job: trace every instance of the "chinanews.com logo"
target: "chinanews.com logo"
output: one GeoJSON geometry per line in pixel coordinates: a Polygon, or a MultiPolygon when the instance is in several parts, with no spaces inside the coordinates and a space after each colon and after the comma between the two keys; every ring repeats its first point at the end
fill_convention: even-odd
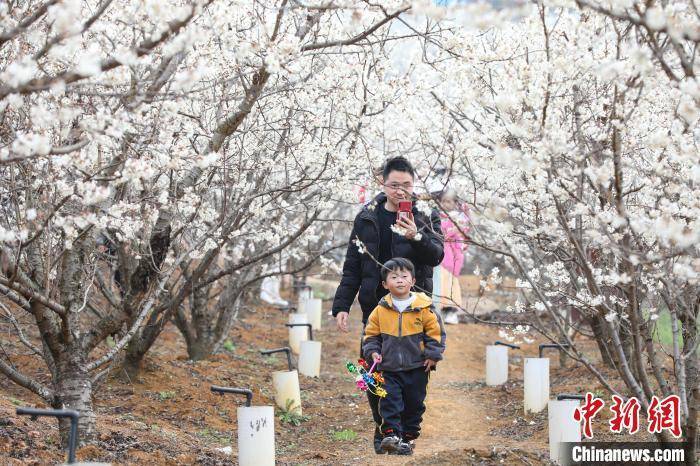
{"type": "MultiPolygon", "coordinates": [[[[563,442],[565,456],[559,460],[564,465],[578,465],[595,466],[629,464],[638,465],[685,465],[685,454],[689,452],[687,442],[669,442],[665,443],[649,442],[587,442],[563,442]]],[[[646,417],[642,419],[643,405],[635,396],[626,400],[617,395],[613,395],[610,410],[614,416],[608,421],[609,430],[614,433],[626,432],[631,435],[638,433],[642,427],[643,421],[645,430],[651,434],[659,434],[666,431],[676,440],[682,436],[681,424],[680,399],[677,395],[670,395],[662,399],[656,396],[652,397],[645,410],[646,417]]],[[[581,424],[582,436],[587,439],[593,439],[593,429],[592,422],[605,406],[605,400],[596,397],[591,393],[587,393],[581,406],[576,408],[573,413],[573,419],[581,424]]]]}
{"type": "Polygon", "coordinates": [[[574,443],[568,442],[563,444],[565,447],[566,455],[561,462],[562,466],[604,466],[633,465],[650,465],[679,466],[686,465],[685,459],[688,446],[687,442],[674,442],[669,445],[653,442],[596,442],[574,443]]]}

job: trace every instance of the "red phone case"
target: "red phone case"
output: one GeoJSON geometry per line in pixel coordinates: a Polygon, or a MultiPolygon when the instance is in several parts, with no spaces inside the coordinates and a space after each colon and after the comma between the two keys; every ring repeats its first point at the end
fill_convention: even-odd
{"type": "Polygon", "coordinates": [[[410,218],[411,213],[412,209],[412,205],[411,201],[400,201],[399,203],[398,214],[398,218],[400,218],[405,217],[410,218]]]}

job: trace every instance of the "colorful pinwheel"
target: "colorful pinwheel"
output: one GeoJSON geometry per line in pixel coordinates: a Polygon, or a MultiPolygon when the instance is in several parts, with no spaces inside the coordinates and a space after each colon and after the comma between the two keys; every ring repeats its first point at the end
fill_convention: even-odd
{"type": "Polygon", "coordinates": [[[380,372],[373,372],[377,363],[375,362],[370,368],[364,359],[359,359],[357,365],[351,362],[346,362],[346,367],[349,372],[356,375],[355,381],[358,389],[364,392],[368,391],[382,398],[386,397],[387,393],[385,389],[380,385],[384,383],[384,379],[380,372]]]}

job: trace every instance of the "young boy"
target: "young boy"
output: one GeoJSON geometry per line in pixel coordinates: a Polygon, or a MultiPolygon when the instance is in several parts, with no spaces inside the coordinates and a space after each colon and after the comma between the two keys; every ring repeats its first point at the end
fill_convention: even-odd
{"type": "Polygon", "coordinates": [[[415,283],[414,266],[410,260],[403,258],[395,258],[386,262],[382,269],[382,284],[389,292],[370,314],[363,338],[363,353],[366,359],[378,362],[378,370],[383,371],[387,396],[379,401],[379,412],[382,418],[381,432],[383,436],[381,443],[381,453],[409,455],[413,452],[414,440],[420,435],[420,426],[425,408],[424,401],[430,372],[441,358],[445,348],[445,332],[441,321],[433,310],[431,298],[422,293],[410,292],[415,283]]]}

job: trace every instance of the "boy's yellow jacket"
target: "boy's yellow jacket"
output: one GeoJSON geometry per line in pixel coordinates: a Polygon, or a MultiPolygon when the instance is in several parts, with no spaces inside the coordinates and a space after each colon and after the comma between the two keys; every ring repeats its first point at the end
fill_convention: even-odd
{"type": "Polygon", "coordinates": [[[371,313],[364,331],[363,340],[363,355],[367,361],[372,361],[372,353],[376,352],[382,355],[382,361],[378,366],[378,370],[395,371],[403,371],[417,368],[423,366],[425,359],[440,360],[445,349],[445,341],[446,335],[442,321],[434,311],[431,298],[423,293],[416,293],[415,298],[411,306],[400,313],[392,304],[391,295],[385,296],[371,313]]]}

